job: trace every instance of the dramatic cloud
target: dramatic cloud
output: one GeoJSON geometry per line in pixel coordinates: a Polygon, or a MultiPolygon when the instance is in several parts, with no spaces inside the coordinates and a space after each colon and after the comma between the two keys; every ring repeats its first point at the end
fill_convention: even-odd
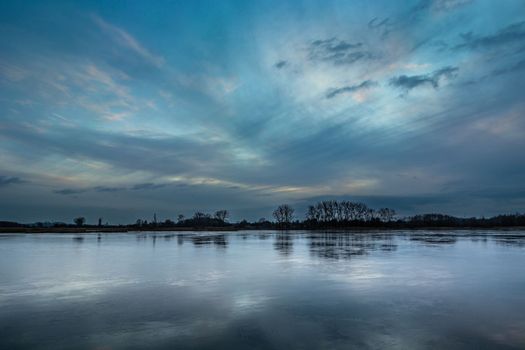
{"type": "Polygon", "coordinates": [[[372,206],[391,206],[403,215],[435,210],[456,215],[488,215],[525,210],[524,114],[525,68],[525,1],[507,0],[504,6],[495,1],[435,0],[361,2],[352,0],[330,5],[316,0],[293,6],[274,0],[241,4],[205,0],[201,2],[142,3],[132,7],[122,3],[111,4],[1,1],[0,6],[0,153],[0,220],[64,220],[81,215],[94,220],[102,216],[110,222],[130,222],[156,214],[173,219],[176,214],[190,215],[195,211],[231,210],[232,220],[270,217],[273,207],[284,202],[296,206],[298,216],[309,200],[338,197],[365,201],[372,206]]]}

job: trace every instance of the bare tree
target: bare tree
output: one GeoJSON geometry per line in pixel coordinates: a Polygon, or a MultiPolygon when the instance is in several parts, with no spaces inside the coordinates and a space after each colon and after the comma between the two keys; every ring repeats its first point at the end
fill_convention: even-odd
{"type": "Polygon", "coordinates": [[[289,205],[288,204],[284,204],[279,206],[275,211],[274,209],[273,215],[277,222],[281,225],[287,225],[292,221],[294,213],[294,209],[289,205]]]}
{"type": "Polygon", "coordinates": [[[355,219],[360,220],[366,221],[368,217],[369,213],[369,209],[366,204],[362,203],[354,203],[354,208],[355,219]]]}
{"type": "Polygon", "coordinates": [[[317,220],[317,211],[315,206],[311,205],[309,205],[306,215],[306,219],[309,220],[317,220]]]}
{"type": "Polygon", "coordinates": [[[395,210],[388,208],[382,208],[378,210],[378,215],[381,221],[385,222],[389,222],[393,220],[394,216],[396,215],[395,210]]]}
{"type": "Polygon", "coordinates": [[[83,226],[85,222],[86,221],[84,217],[78,217],[74,219],[75,224],[78,226],[83,226]]]}
{"type": "Polygon", "coordinates": [[[215,212],[215,218],[221,221],[225,222],[225,221],[229,215],[229,212],[226,210],[219,210],[215,212]]]}
{"type": "Polygon", "coordinates": [[[193,218],[195,220],[199,220],[208,219],[210,218],[210,214],[208,214],[200,212],[195,212],[193,218]]]}

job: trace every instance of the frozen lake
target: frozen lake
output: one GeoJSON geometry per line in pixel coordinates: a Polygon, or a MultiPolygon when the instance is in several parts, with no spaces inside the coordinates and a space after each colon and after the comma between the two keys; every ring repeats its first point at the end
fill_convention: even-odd
{"type": "Polygon", "coordinates": [[[182,232],[87,234],[0,234],[0,349],[379,349],[422,349],[426,348],[459,349],[486,348],[525,349],[525,231],[456,231],[413,231],[341,233],[253,231],[243,232],[182,232]]]}

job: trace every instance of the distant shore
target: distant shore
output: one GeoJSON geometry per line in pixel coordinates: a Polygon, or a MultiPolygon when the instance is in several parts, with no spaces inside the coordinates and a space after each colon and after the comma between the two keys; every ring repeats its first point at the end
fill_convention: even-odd
{"type": "Polygon", "coordinates": [[[170,231],[219,231],[217,232],[226,231],[238,231],[238,228],[230,227],[203,227],[199,228],[193,227],[155,227],[141,228],[122,226],[114,226],[110,227],[51,227],[47,228],[37,227],[0,227],[0,233],[107,233],[130,232],[147,232],[170,231]]]}
{"type": "Polygon", "coordinates": [[[386,231],[405,230],[483,230],[487,229],[516,230],[523,230],[525,226],[525,215],[518,212],[511,214],[502,214],[491,217],[455,217],[450,215],[437,213],[418,214],[410,217],[398,217],[395,210],[388,208],[373,209],[362,203],[357,202],[328,200],[318,202],[314,205],[310,205],[303,220],[299,219],[295,212],[294,208],[286,204],[279,205],[272,213],[273,221],[263,217],[256,221],[251,222],[245,219],[235,222],[229,220],[230,214],[228,210],[218,210],[213,214],[197,211],[190,217],[186,217],[182,214],[178,215],[176,221],[171,219],[159,220],[155,212],[151,221],[140,218],[133,222],[115,224],[107,221],[104,225],[103,217],[99,217],[97,221],[88,222],[84,216],[75,217],[71,223],[55,221],[44,221],[20,223],[15,221],[0,220],[0,233],[77,233],[146,232],[169,231],[173,232],[188,231],[215,231],[220,232],[246,230],[284,230],[295,231],[299,230],[316,231],[375,231],[382,230],[386,231]]]}
{"type": "Polygon", "coordinates": [[[353,231],[357,232],[362,231],[393,231],[406,230],[415,231],[428,230],[435,231],[458,230],[474,230],[478,231],[485,230],[503,230],[508,231],[525,230],[525,226],[505,226],[483,227],[468,227],[460,226],[456,227],[452,226],[448,227],[387,227],[351,227],[343,228],[339,227],[333,228],[319,228],[315,229],[299,228],[280,229],[272,228],[259,228],[245,227],[241,228],[233,226],[227,227],[153,227],[142,228],[122,226],[113,226],[111,227],[51,227],[47,228],[37,227],[0,227],[0,233],[82,233],[115,233],[138,232],[200,232],[204,231],[221,232],[232,232],[248,230],[251,231],[263,230],[282,231],[325,231],[340,232],[353,231]]]}

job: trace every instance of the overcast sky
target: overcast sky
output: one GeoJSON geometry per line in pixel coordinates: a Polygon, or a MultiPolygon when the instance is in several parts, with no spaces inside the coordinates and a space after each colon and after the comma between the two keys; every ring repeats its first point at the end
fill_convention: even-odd
{"type": "Polygon", "coordinates": [[[438,0],[432,1],[275,1],[84,1],[2,1],[0,5],[0,218],[22,221],[53,220],[70,221],[81,214],[93,223],[100,217],[112,223],[132,222],[139,218],[175,218],[177,214],[229,209],[233,220],[270,217],[273,206],[284,202],[296,206],[300,219],[306,202],[334,198],[363,201],[373,207],[390,206],[403,215],[430,212],[480,216],[525,210],[525,1],[438,0]]]}

